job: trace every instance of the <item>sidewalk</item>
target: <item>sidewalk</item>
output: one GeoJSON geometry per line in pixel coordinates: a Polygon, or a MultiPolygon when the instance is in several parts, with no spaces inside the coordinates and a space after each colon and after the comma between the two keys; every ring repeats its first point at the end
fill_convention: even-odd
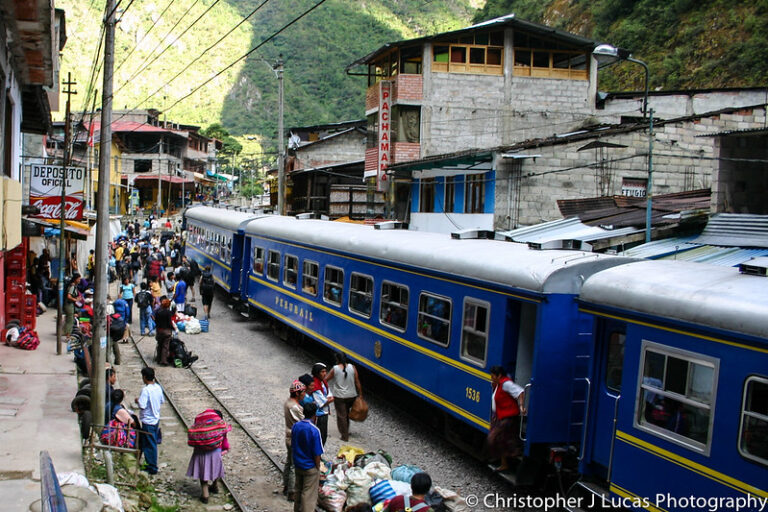
{"type": "Polygon", "coordinates": [[[77,383],[72,355],[67,353],[64,345],[62,355],[56,355],[55,311],[49,311],[38,318],[37,331],[41,340],[40,346],[34,351],[27,351],[0,344],[0,497],[0,512],[29,510],[29,504],[40,499],[40,478],[39,455],[42,450],[48,450],[57,473],[73,471],[84,475],[80,437],[76,414],[70,411],[70,403],[77,390],[77,383]]]}

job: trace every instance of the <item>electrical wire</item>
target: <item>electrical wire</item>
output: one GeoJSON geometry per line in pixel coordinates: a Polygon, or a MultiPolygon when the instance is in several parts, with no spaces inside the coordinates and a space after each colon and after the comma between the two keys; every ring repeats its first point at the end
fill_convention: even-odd
{"type": "Polygon", "coordinates": [[[157,25],[158,27],[160,21],[166,12],[176,0],[170,0],[170,1],[163,10],[160,14],[157,20],[153,22],[152,26],[147,30],[141,38],[131,49],[121,62],[117,65],[113,73],[116,73],[129,58],[133,53],[141,44],[144,40],[152,31],[157,25]]]}

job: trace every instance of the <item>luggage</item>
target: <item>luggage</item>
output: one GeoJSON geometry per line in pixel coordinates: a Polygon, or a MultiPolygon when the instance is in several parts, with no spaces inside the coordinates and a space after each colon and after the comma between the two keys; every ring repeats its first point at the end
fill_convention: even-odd
{"type": "Polygon", "coordinates": [[[368,406],[362,397],[358,396],[355,400],[349,412],[349,419],[353,421],[359,422],[363,422],[367,418],[368,412],[368,406]]]}
{"type": "Polygon", "coordinates": [[[199,321],[201,332],[205,333],[209,332],[209,320],[207,319],[201,319],[199,321]]]}
{"type": "Polygon", "coordinates": [[[178,337],[173,337],[170,343],[169,350],[170,356],[173,361],[175,366],[180,367],[188,367],[195,362],[198,358],[186,349],[186,345],[178,337]]]}
{"type": "Polygon", "coordinates": [[[40,342],[39,338],[35,331],[29,330],[25,330],[20,333],[19,337],[15,343],[15,347],[26,350],[35,350],[39,346],[40,342]]]}
{"type": "Polygon", "coordinates": [[[128,427],[120,421],[113,419],[108,424],[102,431],[100,437],[102,444],[118,447],[136,449],[136,430],[128,427]]]}
{"type": "Polygon", "coordinates": [[[186,304],[184,310],[184,314],[188,316],[196,317],[197,309],[196,307],[189,304],[186,304]]]}
{"type": "Polygon", "coordinates": [[[232,429],[216,412],[211,409],[207,409],[196,417],[193,426],[188,429],[188,445],[205,450],[214,450],[221,447],[227,433],[232,429]]]}
{"type": "Polygon", "coordinates": [[[382,480],[370,487],[369,491],[371,502],[375,505],[383,501],[394,498],[396,494],[389,481],[390,480],[382,480]]]}

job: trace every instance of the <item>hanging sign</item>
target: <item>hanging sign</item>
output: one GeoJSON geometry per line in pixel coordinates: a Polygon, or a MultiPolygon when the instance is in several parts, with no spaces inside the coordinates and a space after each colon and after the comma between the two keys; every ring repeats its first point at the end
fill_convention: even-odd
{"type": "Polygon", "coordinates": [[[64,180],[65,192],[65,220],[81,220],[83,216],[85,169],[76,167],[69,167],[33,164],[30,173],[30,189],[29,204],[38,208],[40,212],[36,217],[47,219],[61,219],[61,204],[62,184],[64,180]]]}
{"type": "Polygon", "coordinates": [[[385,172],[390,163],[391,117],[391,81],[380,81],[380,88],[379,115],[379,133],[377,171],[377,190],[383,192],[388,190],[388,178],[385,172]]]}

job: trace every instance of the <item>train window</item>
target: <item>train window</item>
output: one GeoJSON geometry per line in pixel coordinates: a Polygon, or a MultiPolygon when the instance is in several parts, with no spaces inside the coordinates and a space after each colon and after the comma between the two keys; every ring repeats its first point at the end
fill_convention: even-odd
{"type": "Polygon", "coordinates": [[[768,377],[751,376],[746,380],[743,394],[740,431],[739,436],[739,451],[743,457],[768,466],[768,377]]]}
{"type": "Polygon", "coordinates": [[[407,287],[390,282],[382,282],[380,317],[380,322],[385,325],[404,331],[406,329],[408,312],[408,297],[409,295],[407,287]]]}
{"type": "Polygon", "coordinates": [[[304,292],[313,296],[317,296],[319,269],[318,263],[306,260],[303,262],[302,279],[302,289],[304,292]]]}
{"type": "Polygon", "coordinates": [[[451,312],[451,303],[449,299],[436,296],[428,293],[422,292],[419,297],[418,326],[417,330],[419,337],[423,338],[443,346],[448,346],[449,340],[451,312]]]}
{"type": "Polygon", "coordinates": [[[326,266],[324,280],[323,297],[325,301],[337,305],[341,305],[343,293],[343,271],[341,268],[330,266],[326,266]]]}
{"type": "Polygon", "coordinates": [[[490,306],[486,303],[483,303],[473,299],[465,298],[462,326],[461,357],[483,365],[486,361],[490,313],[489,315],[490,306]]]}
{"type": "Polygon", "coordinates": [[[263,274],[264,262],[264,249],[261,247],[253,247],[253,257],[252,266],[254,274],[261,275],[263,274]]]}
{"type": "Polygon", "coordinates": [[[297,288],[296,287],[298,275],[298,259],[296,256],[286,255],[284,261],[284,285],[293,289],[297,288]]]}
{"type": "Polygon", "coordinates": [[[639,388],[636,425],[671,441],[708,454],[711,438],[715,390],[718,366],[718,360],[698,354],[678,350],[644,341],[641,368],[642,379],[639,388]]]}
{"type": "Polygon", "coordinates": [[[274,281],[279,281],[280,263],[280,254],[278,251],[270,250],[268,253],[267,274],[267,279],[274,281]]]}
{"type": "Polygon", "coordinates": [[[373,295],[373,278],[357,273],[352,272],[350,280],[349,310],[370,319],[371,314],[373,295]]]}
{"type": "Polygon", "coordinates": [[[609,333],[608,338],[608,347],[606,357],[606,362],[604,379],[607,388],[616,392],[620,392],[623,369],[624,351],[626,336],[623,332],[614,331],[609,333]]]}

